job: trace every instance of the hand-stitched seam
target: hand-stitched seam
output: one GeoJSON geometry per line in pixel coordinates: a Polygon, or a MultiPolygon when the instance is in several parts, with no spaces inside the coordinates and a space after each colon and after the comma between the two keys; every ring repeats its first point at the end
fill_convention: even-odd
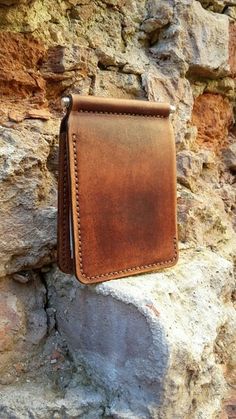
{"type": "Polygon", "coordinates": [[[117,115],[134,116],[149,117],[162,118],[166,118],[170,115],[166,115],[152,114],[143,114],[127,112],[120,112],[104,111],[86,110],[84,110],[80,109],[79,112],[81,113],[85,113],[102,114],[108,114],[117,115]]]}
{"type": "Polygon", "coordinates": [[[66,247],[67,234],[66,233],[66,223],[67,201],[67,173],[67,168],[68,170],[67,159],[65,154],[64,152],[63,159],[64,157],[63,172],[64,170],[63,177],[63,205],[62,224],[62,253],[61,251],[62,259],[62,263],[65,269],[68,270],[69,264],[69,263],[66,257],[67,250],[66,247]]]}
{"type": "Polygon", "coordinates": [[[65,156],[64,159],[64,163],[63,167],[64,171],[63,176],[63,205],[62,224],[62,257],[63,265],[66,266],[67,266],[65,254],[66,250],[66,225],[65,227],[66,221],[66,176],[67,164],[65,156]]]}
{"type": "Polygon", "coordinates": [[[82,248],[81,229],[80,215],[79,196],[79,177],[77,161],[76,140],[77,137],[76,134],[72,134],[74,161],[75,172],[76,184],[75,182],[76,188],[76,209],[78,222],[77,225],[79,241],[79,260],[80,270],[83,277],[90,280],[102,278],[113,275],[117,275],[119,274],[126,273],[134,271],[142,271],[143,269],[150,268],[158,266],[163,266],[175,261],[177,257],[177,238],[175,237],[173,238],[174,252],[174,257],[165,261],[157,262],[140,266],[133,267],[117,271],[111,272],[106,273],[94,276],[89,276],[83,272],[83,266],[82,248]]]}

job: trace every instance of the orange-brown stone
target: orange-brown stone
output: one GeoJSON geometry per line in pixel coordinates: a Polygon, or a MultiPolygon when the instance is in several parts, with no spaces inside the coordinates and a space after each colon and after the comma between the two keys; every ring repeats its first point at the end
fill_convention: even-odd
{"type": "Polygon", "coordinates": [[[19,107],[26,100],[30,99],[34,105],[41,105],[45,100],[45,82],[39,71],[40,64],[46,52],[46,50],[42,42],[35,39],[29,34],[25,35],[18,33],[2,32],[0,34],[0,42],[1,46],[0,57],[1,66],[0,67],[0,87],[2,99],[1,98],[0,108],[6,109],[11,104],[19,103],[19,107]]]}
{"type": "Polygon", "coordinates": [[[218,94],[205,93],[196,98],[194,105],[192,116],[192,123],[198,128],[197,143],[205,148],[213,149],[217,153],[228,144],[228,132],[233,120],[233,113],[232,106],[228,99],[218,94]]]}

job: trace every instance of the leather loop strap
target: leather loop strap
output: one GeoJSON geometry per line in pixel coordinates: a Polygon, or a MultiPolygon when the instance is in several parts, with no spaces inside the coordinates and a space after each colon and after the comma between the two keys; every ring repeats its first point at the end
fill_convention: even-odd
{"type": "Polygon", "coordinates": [[[71,111],[82,111],[93,112],[126,114],[143,115],[155,116],[168,117],[171,111],[171,106],[167,103],[157,103],[137,100],[121,99],[117,99],[101,97],[97,97],[95,101],[93,96],[88,96],[70,95],[71,103],[71,111]]]}

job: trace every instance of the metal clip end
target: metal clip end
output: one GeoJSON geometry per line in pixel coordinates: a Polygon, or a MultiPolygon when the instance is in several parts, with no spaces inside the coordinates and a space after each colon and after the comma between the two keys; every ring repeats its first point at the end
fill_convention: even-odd
{"type": "Polygon", "coordinates": [[[170,105],[170,114],[172,114],[176,112],[176,106],[172,105],[170,105]]]}
{"type": "Polygon", "coordinates": [[[70,97],[66,96],[65,96],[61,98],[61,106],[64,108],[68,108],[70,105],[70,101],[71,103],[70,97]]]}

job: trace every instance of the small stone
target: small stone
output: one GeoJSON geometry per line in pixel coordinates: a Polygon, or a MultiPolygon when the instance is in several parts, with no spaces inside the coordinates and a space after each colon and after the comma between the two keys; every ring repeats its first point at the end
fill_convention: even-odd
{"type": "Polygon", "coordinates": [[[167,24],[168,22],[168,18],[164,19],[164,20],[159,18],[161,17],[157,16],[146,20],[142,23],[141,28],[144,32],[149,33],[161,28],[167,24]]]}
{"type": "Polygon", "coordinates": [[[9,120],[15,122],[22,122],[25,118],[25,112],[21,112],[16,110],[11,110],[10,112],[9,110],[8,116],[9,120]]]}
{"type": "Polygon", "coordinates": [[[24,364],[19,362],[20,363],[15,364],[14,367],[17,373],[19,374],[25,371],[25,367],[24,364]]]}
{"type": "Polygon", "coordinates": [[[201,156],[195,155],[197,154],[190,151],[185,151],[187,150],[183,151],[182,151],[177,154],[177,180],[183,185],[187,187],[191,190],[193,190],[196,183],[202,171],[203,165],[203,160],[201,156]]]}
{"type": "Polygon", "coordinates": [[[27,118],[40,119],[45,120],[49,120],[52,116],[49,110],[45,109],[32,109],[28,110],[25,117],[27,118]]]}
{"type": "Polygon", "coordinates": [[[235,142],[232,144],[227,148],[223,150],[222,151],[224,162],[227,168],[228,169],[234,173],[236,172],[236,140],[235,138],[235,142]]]}
{"type": "Polygon", "coordinates": [[[46,310],[47,316],[47,321],[48,331],[49,333],[54,329],[55,325],[55,309],[54,309],[50,307],[49,306],[46,310]]]}
{"type": "Polygon", "coordinates": [[[94,94],[98,96],[112,96],[118,98],[128,98],[132,99],[135,96],[140,98],[146,96],[140,84],[139,76],[132,74],[125,74],[114,71],[110,71],[98,71],[96,77],[94,85],[94,94]]]}
{"type": "Polygon", "coordinates": [[[31,275],[27,272],[23,273],[16,273],[12,275],[14,276],[12,276],[14,280],[14,281],[24,284],[29,282],[31,278],[31,275]]]}
{"type": "Polygon", "coordinates": [[[225,14],[231,18],[231,19],[236,20],[236,10],[235,6],[230,6],[226,8],[224,12],[224,14],[225,14]]]}
{"type": "Polygon", "coordinates": [[[143,21],[142,25],[141,26],[141,30],[142,30],[147,33],[150,33],[163,27],[172,21],[173,17],[173,7],[166,2],[166,5],[163,1],[162,7],[158,7],[154,1],[151,6],[149,3],[149,17],[143,21]]]}
{"type": "Polygon", "coordinates": [[[64,359],[64,358],[61,352],[55,349],[52,354],[51,357],[52,360],[60,360],[64,359]]]}

